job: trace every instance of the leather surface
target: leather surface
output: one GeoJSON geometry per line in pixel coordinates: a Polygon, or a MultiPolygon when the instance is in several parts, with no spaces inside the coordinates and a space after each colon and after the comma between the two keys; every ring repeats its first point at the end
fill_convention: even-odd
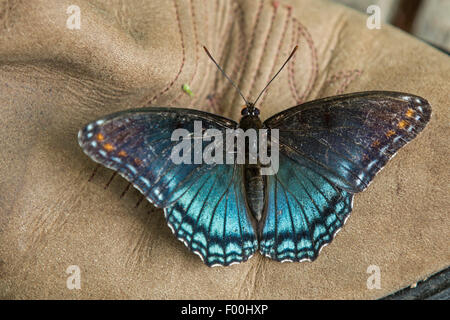
{"type": "Polygon", "coordinates": [[[67,10],[73,1],[0,1],[0,142],[0,297],[5,298],[85,298],[216,299],[233,298],[256,299],[378,298],[434,273],[450,264],[450,235],[448,182],[450,178],[448,160],[450,65],[448,57],[402,32],[387,25],[378,30],[367,30],[365,16],[329,2],[307,0],[282,2],[173,0],[167,1],[77,1],[81,15],[81,30],[66,28],[67,10]],[[298,103],[336,94],[369,90],[385,90],[409,92],[427,98],[434,111],[426,129],[391,160],[366,191],[355,196],[353,212],[346,225],[336,238],[313,263],[279,263],[257,255],[245,263],[224,268],[208,268],[176,239],[167,226],[161,210],[156,209],[109,169],[100,168],[84,155],[77,142],[77,132],[86,123],[113,112],[144,106],[176,106],[206,110],[238,120],[243,102],[204,54],[201,45],[205,45],[250,99],[254,98],[297,43],[300,47],[295,57],[272,85],[259,104],[263,119],[298,103]],[[67,290],[67,267],[77,264],[81,271],[81,290],[67,290]],[[367,290],[368,268],[377,265],[381,273],[381,289],[367,290]],[[195,96],[190,97],[180,87],[188,83],[195,96]]]}

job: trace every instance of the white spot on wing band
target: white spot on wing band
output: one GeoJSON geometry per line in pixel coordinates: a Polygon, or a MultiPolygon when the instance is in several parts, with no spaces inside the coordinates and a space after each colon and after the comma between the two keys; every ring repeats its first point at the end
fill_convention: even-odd
{"type": "Polygon", "coordinates": [[[139,177],[139,181],[140,180],[148,187],[150,187],[150,183],[149,180],[143,177],[139,177]]]}
{"type": "Polygon", "coordinates": [[[122,161],[120,158],[116,157],[111,157],[112,160],[116,162],[121,163],[122,161]]]}
{"type": "Polygon", "coordinates": [[[137,174],[137,169],[136,171],[135,167],[130,164],[127,164],[126,166],[133,174],[137,174]]]}

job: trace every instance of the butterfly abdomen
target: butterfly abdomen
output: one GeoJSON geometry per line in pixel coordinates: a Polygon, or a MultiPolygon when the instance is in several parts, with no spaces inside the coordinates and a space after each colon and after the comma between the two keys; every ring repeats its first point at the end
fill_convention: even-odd
{"type": "Polygon", "coordinates": [[[253,216],[257,221],[260,221],[262,216],[264,205],[265,184],[262,176],[260,170],[259,166],[255,165],[246,165],[244,171],[244,177],[246,196],[248,205],[253,216]]]}
{"type": "MultiPolygon", "coordinates": [[[[245,154],[246,163],[244,166],[244,185],[247,204],[254,219],[258,222],[261,220],[264,208],[265,182],[263,177],[261,174],[261,169],[260,164],[249,164],[249,141],[246,139],[245,154]]],[[[262,123],[259,117],[255,115],[248,115],[241,118],[239,125],[239,127],[245,131],[250,129],[257,130],[262,129],[262,123]]]]}

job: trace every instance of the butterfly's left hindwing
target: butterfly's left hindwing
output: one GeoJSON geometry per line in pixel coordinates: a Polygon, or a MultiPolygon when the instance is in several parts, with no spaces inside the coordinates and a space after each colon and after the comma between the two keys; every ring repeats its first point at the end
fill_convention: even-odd
{"type": "Polygon", "coordinates": [[[220,265],[228,265],[239,262],[245,261],[253,255],[258,245],[253,227],[247,217],[247,208],[245,203],[242,176],[242,166],[236,165],[218,165],[202,177],[177,201],[165,210],[166,219],[174,234],[188,246],[193,252],[198,254],[208,266],[220,265]]]}
{"type": "MultiPolygon", "coordinates": [[[[202,161],[200,164],[174,164],[171,158],[172,148],[181,141],[171,141],[172,132],[177,129],[185,129],[190,133],[194,132],[194,121],[201,121],[203,130],[216,129],[225,133],[226,129],[238,127],[235,122],[222,117],[199,111],[187,109],[150,108],[144,109],[130,110],[110,115],[88,125],[79,132],[79,143],[85,153],[95,161],[118,172],[144,194],[149,201],[160,207],[165,208],[165,214],[168,224],[177,237],[196,253],[209,265],[226,265],[247,260],[257,248],[256,235],[250,222],[245,203],[242,179],[241,165],[207,164],[202,161]]],[[[202,150],[211,142],[204,140],[202,144],[202,150]]]]}

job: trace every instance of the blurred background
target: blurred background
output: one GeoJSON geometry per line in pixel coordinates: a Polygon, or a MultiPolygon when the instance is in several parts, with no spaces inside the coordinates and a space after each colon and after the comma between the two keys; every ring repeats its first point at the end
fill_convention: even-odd
{"type": "Polygon", "coordinates": [[[382,23],[389,23],[423,40],[449,54],[450,48],[450,0],[333,0],[342,4],[367,14],[367,8],[372,5],[377,5],[380,9],[382,23]]]}

